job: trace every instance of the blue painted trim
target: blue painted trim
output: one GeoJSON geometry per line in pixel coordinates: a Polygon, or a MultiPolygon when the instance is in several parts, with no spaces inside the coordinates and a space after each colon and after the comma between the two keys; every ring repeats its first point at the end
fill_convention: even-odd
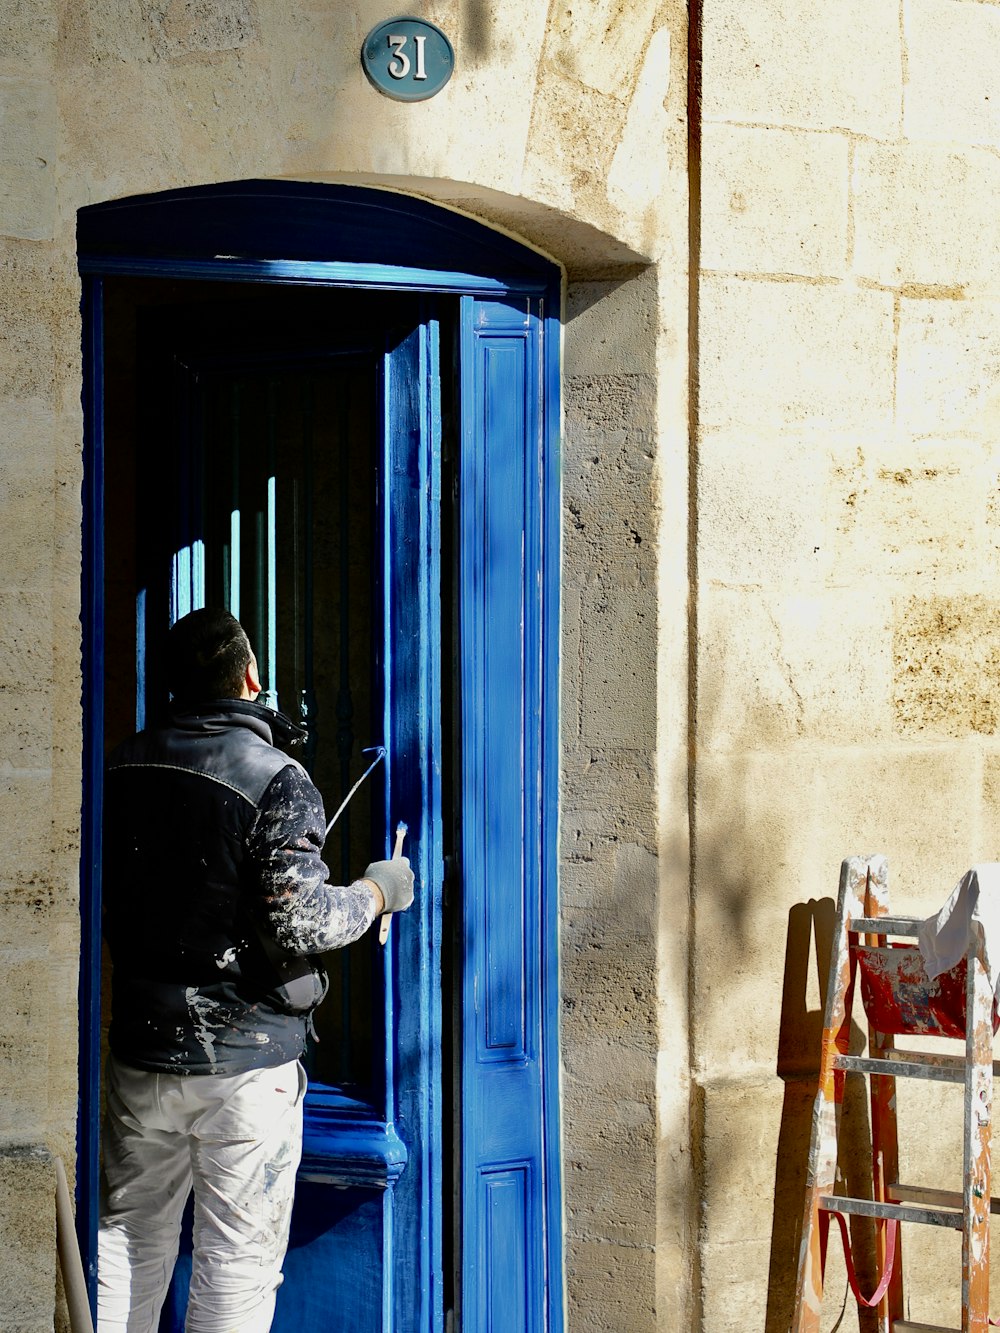
{"type": "Polygon", "coordinates": [[[81,209],[78,215],[78,252],[88,263],[100,255],[225,261],[236,276],[243,261],[327,261],[333,254],[344,266],[368,265],[382,270],[387,281],[396,286],[393,269],[416,276],[411,289],[427,281],[442,287],[445,274],[478,275],[491,289],[498,275],[510,281],[528,280],[547,286],[553,279],[553,265],[546,257],[480,222],[414,196],[367,186],[325,185],[281,180],[251,180],[178,190],[105,202],[81,209]]]}
{"type": "Polygon", "coordinates": [[[130,256],[81,255],[79,261],[80,274],[125,277],[161,277],[213,281],[310,285],[406,292],[439,292],[501,296],[510,293],[538,295],[549,289],[547,283],[529,279],[492,279],[456,270],[433,273],[423,269],[371,263],[350,264],[330,261],[156,259],[151,257],[130,256]]]}
{"type": "Polygon", "coordinates": [[[83,286],[83,393],[85,424],[84,447],[86,463],[83,482],[82,687],[83,721],[83,811],[81,831],[81,957],[79,977],[80,1031],[77,1143],[76,1222],[92,1311],[96,1320],[101,1026],[101,889],[103,760],[104,754],[104,488],[103,289],[100,279],[86,279],[83,286]]]}
{"type": "Polygon", "coordinates": [[[546,1178],[547,1333],[562,1333],[565,1321],[565,1293],[563,1193],[563,1163],[560,1102],[560,956],[559,874],[561,617],[562,527],[561,466],[562,405],[561,392],[562,313],[563,295],[561,284],[553,283],[540,305],[542,374],[541,487],[541,701],[540,910],[542,937],[541,976],[543,1087],[543,1125],[546,1178]]]}
{"type": "Polygon", "coordinates": [[[375,1189],[392,1189],[403,1173],[408,1161],[407,1148],[392,1124],[385,1121],[371,1107],[346,1097],[336,1089],[311,1083],[305,1117],[303,1136],[303,1156],[299,1174],[302,1178],[342,1186],[364,1186],[375,1189]]]}

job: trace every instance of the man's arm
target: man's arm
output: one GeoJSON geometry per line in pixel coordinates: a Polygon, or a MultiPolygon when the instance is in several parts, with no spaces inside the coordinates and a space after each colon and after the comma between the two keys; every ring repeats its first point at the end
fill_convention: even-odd
{"type": "Polygon", "coordinates": [[[291,763],[274,778],[263,797],[247,842],[247,853],[260,923],[280,947],[298,955],[314,955],[347,945],[362,936],[385,907],[382,892],[374,881],[365,878],[343,887],[327,883],[328,871],[321,855],[325,834],[324,813],[319,793],[305,772],[291,763]]]}

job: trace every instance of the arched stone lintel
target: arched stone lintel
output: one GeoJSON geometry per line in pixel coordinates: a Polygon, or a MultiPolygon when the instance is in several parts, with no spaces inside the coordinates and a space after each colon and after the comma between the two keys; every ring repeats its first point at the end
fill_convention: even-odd
{"type": "Polygon", "coordinates": [[[420,197],[480,221],[531,247],[563,267],[569,280],[626,279],[653,262],[619,238],[586,221],[546,203],[466,181],[432,177],[354,173],[334,173],[305,179],[374,188],[420,197]]]}

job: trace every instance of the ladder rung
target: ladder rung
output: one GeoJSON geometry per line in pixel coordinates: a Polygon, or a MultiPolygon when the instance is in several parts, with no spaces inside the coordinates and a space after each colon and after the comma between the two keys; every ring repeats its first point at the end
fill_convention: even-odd
{"type": "Polygon", "coordinates": [[[892,1324],[893,1333],[961,1333],[960,1330],[949,1327],[919,1323],[909,1321],[895,1320],[892,1324]]]}
{"type": "Polygon", "coordinates": [[[879,1218],[894,1218],[900,1221],[961,1229],[963,1225],[962,1211],[949,1208],[922,1208],[904,1204],[874,1202],[870,1200],[836,1196],[820,1196],[819,1208],[829,1211],[879,1218]]]}
{"type": "Polygon", "coordinates": [[[850,923],[850,930],[867,935],[888,935],[917,938],[919,927],[924,923],[918,918],[886,916],[873,918],[855,918],[850,923]]]}
{"type": "Polygon", "coordinates": [[[963,1057],[943,1054],[894,1050],[881,1055],[854,1056],[837,1054],[834,1058],[834,1068],[842,1071],[897,1077],[913,1077],[942,1081],[961,1083],[965,1081],[967,1062],[963,1057]]]}
{"type": "MultiPolygon", "coordinates": [[[[914,1202],[934,1206],[942,1206],[963,1209],[963,1198],[961,1192],[914,1185],[909,1185],[897,1182],[887,1184],[886,1189],[891,1202],[914,1202]]],[[[993,1196],[990,1200],[990,1211],[994,1214],[1000,1214],[1000,1198],[993,1196]]]]}
{"type": "MultiPolygon", "coordinates": [[[[968,1064],[964,1056],[932,1052],[893,1049],[881,1055],[852,1056],[838,1054],[834,1056],[834,1068],[842,1071],[893,1077],[917,1077],[931,1080],[961,1083],[965,1080],[968,1064]]],[[[1000,1061],[993,1061],[993,1073],[995,1078],[1000,1078],[1000,1061]]]]}

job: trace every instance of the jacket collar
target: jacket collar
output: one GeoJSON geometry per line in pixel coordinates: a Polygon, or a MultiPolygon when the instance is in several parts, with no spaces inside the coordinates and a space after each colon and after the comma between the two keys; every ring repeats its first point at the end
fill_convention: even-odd
{"type": "Polygon", "coordinates": [[[301,744],[307,736],[306,730],[293,722],[282,713],[255,702],[231,698],[209,701],[193,705],[171,705],[168,712],[169,723],[182,730],[212,734],[234,727],[244,727],[283,751],[301,744]]]}

